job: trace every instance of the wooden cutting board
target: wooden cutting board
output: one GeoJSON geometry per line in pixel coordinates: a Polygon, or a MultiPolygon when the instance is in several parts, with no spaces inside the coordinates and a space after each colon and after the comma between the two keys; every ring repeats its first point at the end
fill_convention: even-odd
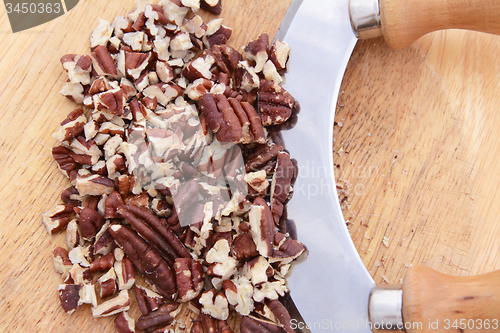
{"type": "MultiPolygon", "coordinates": [[[[500,210],[500,176],[497,172],[500,137],[497,133],[500,117],[496,109],[500,102],[499,86],[500,66],[495,60],[500,48],[500,38],[481,34],[453,31],[428,35],[404,51],[392,51],[380,40],[358,43],[348,67],[337,109],[333,156],[346,219],[358,251],[377,282],[399,283],[409,265],[423,264],[447,273],[458,275],[478,274],[500,268],[499,214],[500,210]]],[[[51,135],[75,105],[58,94],[66,78],[58,58],[67,53],[85,54],[89,49],[88,38],[100,18],[110,20],[133,9],[133,0],[121,1],[82,1],[69,13],[55,20],[24,32],[12,34],[4,8],[0,7],[0,168],[0,282],[0,332],[113,332],[112,319],[92,319],[89,308],[84,306],[68,317],[60,307],[56,289],[62,278],[53,269],[50,255],[53,248],[64,244],[64,235],[48,236],[41,222],[41,214],[58,202],[61,191],[68,186],[68,181],[58,170],[49,150],[57,143],[51,135]]],[[[225,0],[223,6],[224,23],[234,29],[230,44],[237,49],[264,32],[274,35],[291,0],[267,1],[225,0]]]]}

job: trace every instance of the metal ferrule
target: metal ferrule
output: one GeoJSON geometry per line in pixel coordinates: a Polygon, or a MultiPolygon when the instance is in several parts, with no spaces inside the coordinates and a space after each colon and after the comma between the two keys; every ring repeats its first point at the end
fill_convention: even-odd
{"type": "Polygon", "coordinates": [[[377,333],[388,332],[399,332],[404,331],[404,324],[402,316],[402,285],[376,285],[371,291],[369,301],[369,314],[370,324],[373,332],[377,333]]]}
{"type": "Polygon", "coordinates": [[[361,39],[368,39],[380,37],[382,36],[381,19],[379,3],[379,0],[350,0],[349,8],[351,24],[354,34],[361,39]]]}

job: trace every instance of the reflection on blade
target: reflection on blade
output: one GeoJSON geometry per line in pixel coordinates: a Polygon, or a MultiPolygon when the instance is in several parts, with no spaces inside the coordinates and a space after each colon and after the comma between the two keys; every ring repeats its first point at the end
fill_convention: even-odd
{"type": "Polygon", "coordinates": [[[285,87],[300,103],[301,111],[293,131],[283,131],[283,137],[289,151],[297,159],[299,167],[298,177],[294,187],[294,195],[288,206],[288,214],[296,223],[298,240],[307,245],[309,252],[308,259],[296,266],[288,281],[294,302],[312,332],[371,332],[368,317],[368,295],[374,283],[360,258],[347,230],[338,199],[333,171],[332,146],[334,113],[343,74],[356,41],[349,22],[349,0],[305,0],[296,14],[284,39],[292,48],[285,87]]]}

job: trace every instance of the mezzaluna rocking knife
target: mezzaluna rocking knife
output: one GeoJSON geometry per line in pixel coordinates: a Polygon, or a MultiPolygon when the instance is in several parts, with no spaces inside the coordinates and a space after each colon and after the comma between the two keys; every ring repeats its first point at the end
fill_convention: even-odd
{"type": "MultiPolygon", "coordinates": [[[[337,196],[332,156],[333,123],[337,99],[344,72],[358,36],[363,39],[383,36],[391,47],[404,48],[428,32],[449,28],[467,29],[491,33],[500,34],[500,0],[300,0],[292,3],[275,38],[287,41],[292,50],[285,86],[300,102],[301,110],[298,122],[293,131],[283,133],[287,148],[298,161],[300,170],[294,189],[293,203],[289,205],[289,215],[294,217],[300,241],[308,246],[309,254],[306,260],[299,265],[289,279],[290,288],[297,311],[290,311],[295,332],[318,332],[343,331],[367,333],[374,331],[399,330],[409,332],[479,332],[500,330],[500,271],[474,277],[453,277],[444,275],[424,267],[413,267],[409,269],[402,286],[376,286],[360,258],[348,233],[337,196]]],[[[285,304],[291,309],[294,305],[289,298],[285,304]]]]}

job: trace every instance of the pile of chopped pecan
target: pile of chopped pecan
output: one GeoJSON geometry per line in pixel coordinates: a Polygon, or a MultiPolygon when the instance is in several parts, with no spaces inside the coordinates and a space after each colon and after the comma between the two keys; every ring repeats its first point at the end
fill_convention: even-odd
{"type": "Polygon", "coordinates": [[[69,314],[83,304],[90,304],[94,318],[114,315],[117,332],[155,332],[178,331],[203,332],[292,332],[289,313],[278,299],[288,291],[286,278],[293,261],[305,252],[305,246],[296,240],[292,221],[288,219],[286,205],[292,195],[298,167],[285,148],[280,132],[298,109],[298,102],[281,86],[289,55],[289,45],[278,40],[271,44],[266,33],[249,43],[242,54],[226,44],[233,31],[218,18],[206,23],[197,13],[200,8],[218,15],[221,11],[220,0],[162,0],[157,4],[138,2],[134,11],[109,23],[103,19],[91,35],[89,55],[65,54],[60,60],[69,77],[61,93],[79,105],[60,125],[54,136],[60,144],[52,149],[53,157],[72,185],[61,193],[62,202],[43,214],[43,222],[49,234],[65,231],[67,245],[53,250],[53,264],[64,280],[58,288],[62,309],[69,314]],[[128,312],[134,295],[142,315],[132,319],[128,312]]]}

